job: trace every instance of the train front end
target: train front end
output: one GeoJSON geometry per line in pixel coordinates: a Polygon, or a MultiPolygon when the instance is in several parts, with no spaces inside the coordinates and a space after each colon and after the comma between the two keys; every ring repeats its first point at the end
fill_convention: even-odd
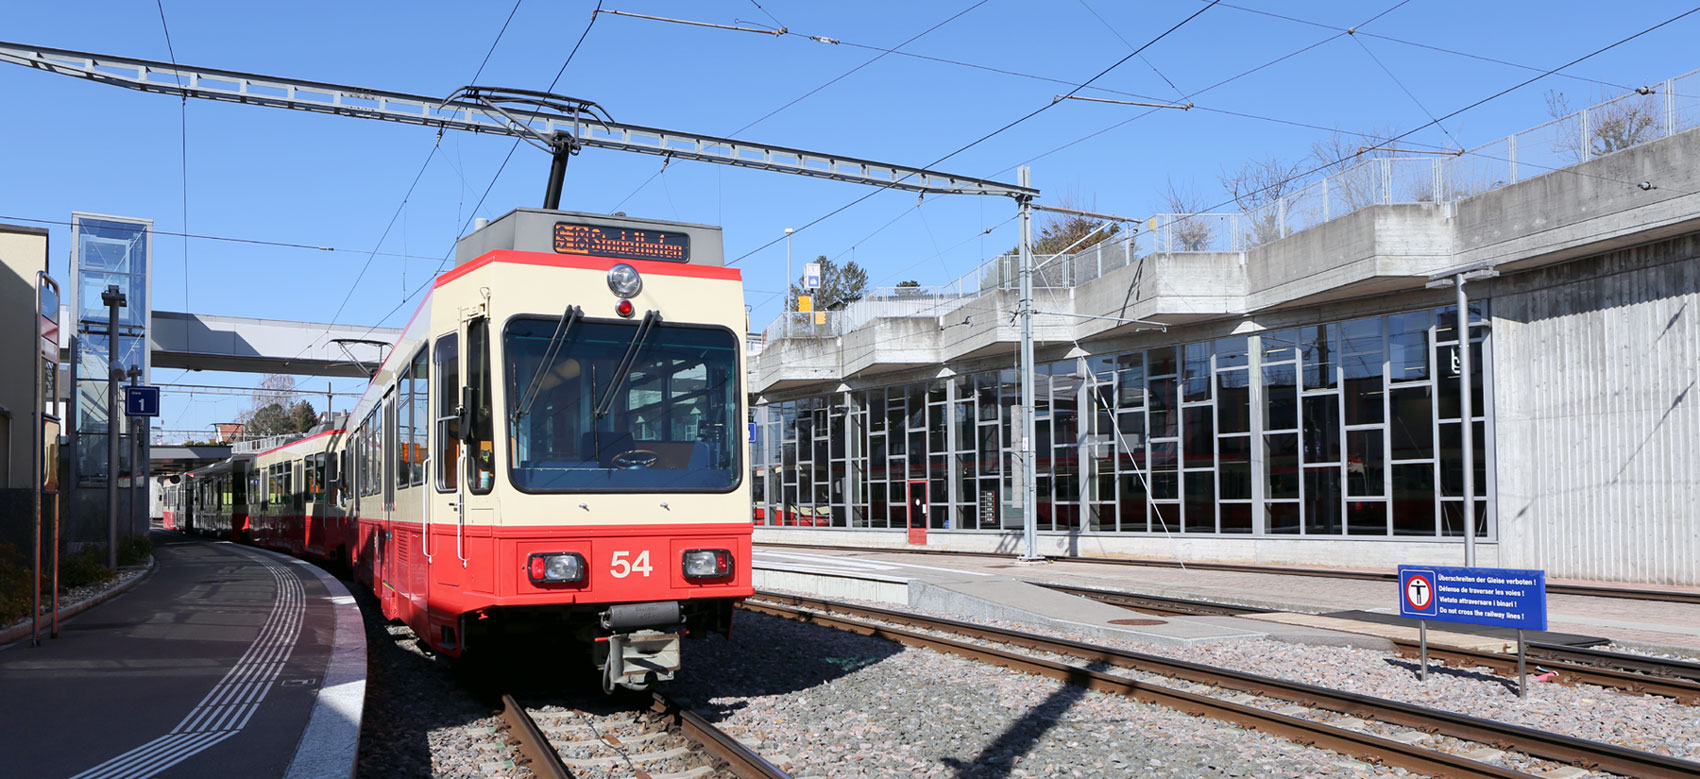
{"type": "Polygon", "coordinates": [[[444,610],[459,638],[461,648],[477,648],[481,633],[589,647],[606,689],[645,686],[672,677],[681,665],[681,638],[730,633],[732,608],[752,592],[743,339],[745,316],[739,272],[721,266],[718,229],[520,210],[462,241],[463,262],[439,282],[432,303],[434,321],[453,311],[454,338],[446,338],[440,323],[432,347],[432,380],[454,404],[438,409],[432,457],[441,500],[433,529],[456,528],[452,547],[444,533],[432,533],[433,570],[463,574],[431,594],[462,598],[465,608],[444,610]],[[461,565],[439,565],[451,553],[461,565]],[[481,233],[498,245],[478,246],[481,233]]]}

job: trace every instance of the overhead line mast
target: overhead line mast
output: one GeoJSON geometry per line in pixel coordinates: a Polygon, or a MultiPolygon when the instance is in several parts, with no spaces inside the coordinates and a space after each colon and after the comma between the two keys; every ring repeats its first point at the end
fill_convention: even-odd
{"type": "Polygon", "coordinates": [[[0,41],[0,61],[145,92],[305,111],[516,137],[550,153],[553,159],[543,208],[558,210],[568,159],[584,147],[603,148],[777,172],[926,194],[1001,195],[1015,199],[1022,218],[1020,304],[1022,374],[1019,449],[1025,479],[1016,502],[1023,511],[1024,560],[1043,560],[1037,550],[1033,371],[1033,301],[1031,285],[1031,214],[1039,191],[1027,185],[1029,170],[1023,165],[1018,185],[805,150],[619,123],[593,102],[551,93],[494,87],[464,86],[442,100],[426,96],[204,68],[0,41]]]}

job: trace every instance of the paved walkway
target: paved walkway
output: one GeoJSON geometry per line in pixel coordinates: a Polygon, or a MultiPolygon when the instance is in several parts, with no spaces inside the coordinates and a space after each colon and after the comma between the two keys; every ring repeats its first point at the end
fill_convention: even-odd
{"type": "Polygon", "coordinates": [[[276,555],[175,533],[154,533],[158,571],[131,591],[61,624],[60,636],[34,648],[22,641],[0,650],[0,729],[10,746],[1,774],[21,777],[276,776],[349,774],[357,741],[365,670],[364,647],[357,608],[340,583],[315,568],[276,555]],[[303,739],[310,722],[314,736],[303,739]]]}
{"type": "MultiPolygon", "coordinates": [[[[1024,565],[1010,559],[972,555],[949,556],[876,550],[852,551],[820,549],[808,553],[846,556],[865,561],[937,566],[966,571],[989,572],[1033,582],[1046,582],[1161,596],[1199,599],[1293,611],[1323,613],[1356,610],[1397,613],[1398,588],[1396,582],[1144,566],[1130,566],[1083,562],[1052,562],[1040,565],[1024,565]]],[[[1549,630],[1599,636],[1630,643],[1700,652],[1700,605],[1667,602],[1549,594],[1549,630]]],[[[790,552],[797,548],[756,545],[757,551],[790,552]]]]}

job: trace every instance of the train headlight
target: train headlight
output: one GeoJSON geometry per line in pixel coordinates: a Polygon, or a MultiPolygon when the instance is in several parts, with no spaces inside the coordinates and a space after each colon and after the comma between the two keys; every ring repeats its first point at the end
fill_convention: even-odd
{"type": "Polygon", "coordinates": [[[689,550],[683,554],[683,572],[685,577],[692,579],[721,578],[731,575],[733,562],[730,550],[719,549],[689,550]]]}
{"type": "Polygon", "coordinates": [[[583,558],[575,553],[533,553],[528,559],[527,566],[529,577],[533,583],[569,583],[583,580],[585,572],[585,564],[583,558]]]}
{"type": "Polygon", "coordinates": [[[632,266],[623,263],[614,266],[608,273],[607,279],[610,290],[620,298],[630,298],[636,296],[642,290],[642,280],[637,270],[632,266]]]}

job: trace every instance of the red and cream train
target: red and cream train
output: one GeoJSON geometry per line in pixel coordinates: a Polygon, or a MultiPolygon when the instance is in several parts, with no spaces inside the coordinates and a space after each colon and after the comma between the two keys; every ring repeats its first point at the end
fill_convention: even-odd
{"type": "Polygon", "coordinates": [[[680,637],[730,632],[732,606],[752,592],[742,327],[746,325],[740,274],[723,263],[718,228],[520,208],[461,240],[455,268],[437,279],[343,426],[197,470],[167,494],[168,523],[298,555],[346,563],[379,598],[386,616],[403,622],[441,654],[473,653],[493,633],[520,632],[590,648],[608,689],[669,679],[679,666],[680,637]]]}

